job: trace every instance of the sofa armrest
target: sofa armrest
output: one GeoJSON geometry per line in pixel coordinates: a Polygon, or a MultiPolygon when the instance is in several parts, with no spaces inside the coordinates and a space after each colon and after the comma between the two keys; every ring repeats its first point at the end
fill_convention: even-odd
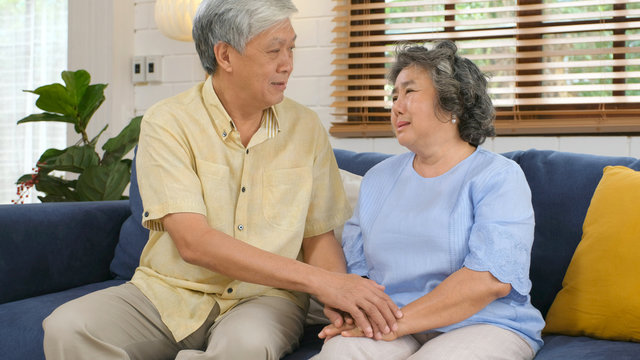
{"type": "Polygon", "coordinates": [[[107,280],[111,278],[109,267],[118,239],[121,225],[130,214],[128,199],[118,201],[107,201],[13,205],[0,205],[0,304],[30,297],[63,290],[86,284],[107,280]]]}

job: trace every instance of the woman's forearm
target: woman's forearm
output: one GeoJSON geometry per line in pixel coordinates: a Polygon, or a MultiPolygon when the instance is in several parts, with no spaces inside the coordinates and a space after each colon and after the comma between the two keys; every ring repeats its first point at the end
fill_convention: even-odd
{"type": "Polygon", "coordinates": [[[417,333],[428,330],[442,327],[457,323],[466,319],[478,312],[495,300],[508,295],[511,289],[510,284],[503,283],[496,279],[491,273],[474,271],[463,267],[448,277],[432,291],[402,308],[404,317],[398,321],[398,336],[417,333]]]}

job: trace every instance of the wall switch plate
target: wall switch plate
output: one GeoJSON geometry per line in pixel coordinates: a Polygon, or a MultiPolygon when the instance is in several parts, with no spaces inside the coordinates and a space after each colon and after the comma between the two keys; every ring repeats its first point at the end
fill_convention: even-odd
{"type": "Polygon", "coordinates": [[[141,56],[137,56],[133,58],[132,67],[132,79],[133,83],[141,83],[146,82],[146,66],[145,57],[141,56]]]}
{"type": "Polygon", "coordinates": [[[157,55],[155,56],[146,56],[146,82],[162,82],[162,56],[157,55]]]}

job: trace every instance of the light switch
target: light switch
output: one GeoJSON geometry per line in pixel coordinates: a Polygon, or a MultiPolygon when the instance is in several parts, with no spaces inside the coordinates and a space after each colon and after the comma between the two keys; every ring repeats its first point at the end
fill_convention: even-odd
{"type": "Polygon", "coordinates": [[[155,56],[146,56],[146,82],[162,82],[162,56],[157,55],[155,56]]]}
{"type": "Polygon", "coordinates": [[[137,56],[133,58],[132,67],[132,79],[133,83],[141,83],[146,82],[146,68],[145,57],[141,56],[137,56]]]}

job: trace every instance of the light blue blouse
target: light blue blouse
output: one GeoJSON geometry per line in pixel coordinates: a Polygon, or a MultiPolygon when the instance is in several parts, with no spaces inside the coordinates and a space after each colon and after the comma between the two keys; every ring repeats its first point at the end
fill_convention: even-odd
{"type": "Polygon", "coordinates": [[[514,331],[521,336],[537,351],[542,347],[541,331],[545,324],[540,312],[531,305],[529,293],[531,288],[529,276],[530,254],[533,241],[534,221],[530,189],[521,168],[513,161],[479,147],[474,153],[443,175],[433,178],[422,178],[412,167],[414,153],[408,153],[392,157],[373,167],[363,178],[358,204],[352,217],[345,225],[343,233],[343,245],[349,272],[366,276],[386,287],[386,292],[397,305],[402,307],[432,291],[440,282],[463,266],[476,271],[490,271],[499,281],[512,284],[512,292],[507,296],[496,300],[474,315],[459,323],[435,330],[444,332],[472,324],[482,323],[491,324],[514,331]]]}

